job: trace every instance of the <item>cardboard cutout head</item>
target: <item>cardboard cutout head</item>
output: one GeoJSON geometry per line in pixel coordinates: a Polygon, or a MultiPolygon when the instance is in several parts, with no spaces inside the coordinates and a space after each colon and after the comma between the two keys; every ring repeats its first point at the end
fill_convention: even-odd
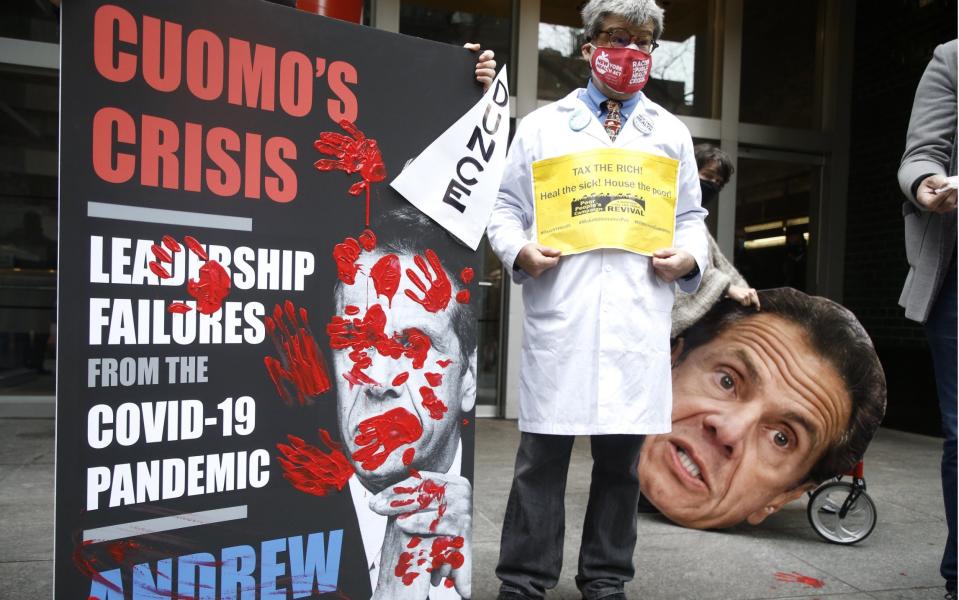
{"type": "Polygon", "coordinates": [[[850,311],[825,298],[810,296],[790,288],[760,291],[762,313],[724,299],[673,343],[673,426],[671,434],[649,436],[642,450],[639,469],[643,494],[669,518],[680,525],[697,528],[727,527],[746,520],[755,525],[823,480],[849,470],[861,457],[884,415],[886,395],[884,374],[868,335],[850,311]]]}

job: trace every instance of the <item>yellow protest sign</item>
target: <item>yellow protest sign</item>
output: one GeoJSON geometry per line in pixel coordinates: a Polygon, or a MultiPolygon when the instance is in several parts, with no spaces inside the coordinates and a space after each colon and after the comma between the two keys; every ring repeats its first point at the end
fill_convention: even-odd
{"type": "Polygon", "coordinates": [[[532,166],[537,242],[560,250],[565,254],[575,254],[599,248],[618,248],[650,256],[656,250],[672,246],[675,223],[678,165],[677,160],[644,152],[611,148],[602,148],[536,161],[532,166]]]}

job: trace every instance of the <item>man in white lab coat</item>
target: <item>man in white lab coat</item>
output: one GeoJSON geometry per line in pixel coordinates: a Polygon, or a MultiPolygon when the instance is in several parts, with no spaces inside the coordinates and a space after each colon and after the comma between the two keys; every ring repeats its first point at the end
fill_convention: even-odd
{"type": "Polygon", "coordinates": [[[636,543],[635,508],[639,493],[636,466],[643,435],[670,432],[671,399],[669,329],[675,287],[694,292],[708,258],[698,173],[690,134],[683,124],[640,91],[648,76],[652,53],[663,30],[663,11],[651,0],[591,0],[581,11],[588,40],[581,52],[593,67],[588,86],[523,118],[513,141],[488,233],[493,249],[523,287],[525,313],[519,424],[522,434],[505,520],[497,576],[502,580],[500,599],[542,598],[557,583],[561,567],[564,530],[564,489],[574,435],[590,435],[594,465],[576,582],[585,599],[624,599],[623,586],[634,574],[632,555],[636,543]],[[531,240],[527,232],[535,223],[531,164],[538,160],[605,148],[635,150],[676,160],[678,165],[674,244],[648,256],[616,249],[601,249],[569,256],[531,240]]]}

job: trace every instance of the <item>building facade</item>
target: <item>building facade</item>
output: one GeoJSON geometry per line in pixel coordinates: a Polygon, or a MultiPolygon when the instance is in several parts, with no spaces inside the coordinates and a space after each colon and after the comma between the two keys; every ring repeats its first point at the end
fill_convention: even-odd
{"type": "MultiPolygon", "coordinates": [[[[956,2],[949,0],[795,0],[659,0],[666,11],[665,33],[653,57],[653,78],[645,91],[651,98],[681,118],[696,141],[716,144],[732,156],[737,169],[707,221],[721,247],[755,288],[787,285],[843,302],[859,316],[874,339],[890,378],[890,425],[935,433],[935,392],[922,329],[904,319],[896,301],[906,270],[896,173],[916,83],[937,44],[956,37],[956,2]]],[[[58,33],[56,7],[38,1],[16,0],[0,8],[0,176],[0,396],[8,407],[50,404],[53,392],[56,284],[57,102],[58,33]]],[[[363,18],[365,25],[453,44],[476,40],[495,50],[498,62],[509,70],[513,121],[585,84],[590,69],[581,56],[580,0],[366,0],[363,18]]],[[[484,244],[487,264],[479,280],[481,297],[478,416],[516,416],[522,315],[521,295],[484,244]]]]}

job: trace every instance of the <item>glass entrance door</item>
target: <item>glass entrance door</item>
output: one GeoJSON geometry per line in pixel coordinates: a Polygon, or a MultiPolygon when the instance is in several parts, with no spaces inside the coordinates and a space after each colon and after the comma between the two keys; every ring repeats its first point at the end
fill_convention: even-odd
{"type": "Polygon", "coordinates": [[[819,207],[822,190],[822,158],[817,156],[747,149],[741,148],[738,162],[737,177],[734,264],[751,286],[758,289],[786,286],[816,294],[816,267],[815,252],[819,207]]]}

